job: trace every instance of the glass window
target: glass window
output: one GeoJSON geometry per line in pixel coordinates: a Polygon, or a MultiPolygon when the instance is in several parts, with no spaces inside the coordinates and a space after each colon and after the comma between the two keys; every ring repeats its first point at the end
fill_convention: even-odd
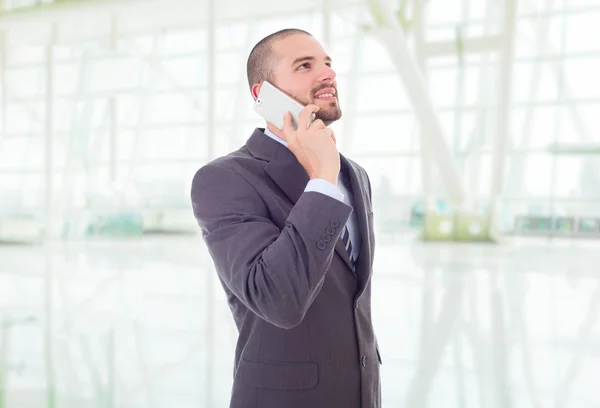
{"type": "Polygon", "coordinates": [[[480,129],[478,123],[478,112],[473,111],[471,112],[464,112],[455,120],[460,120],[459,129],[459,133],[454,135],[458,149],[464,151],[470,152],[479,150],[480,140],[485,129],[480,129]]]}
{"type": "Polygon", "coordinates": [[[144,70],[149,73],[146,83],[146,87],[163,90],[184,87],[191,87],[206,86],[208,82],[208,67],[206,55],[201,55],[172,58],[167,58],[154,62],[155,66],[149,65],[145,66],[144,70]]]}
{"type": "Polygon", "coordinates": [[[582,190],[584,178],[583,169],[583,161],[581,156],[556,156],[556,166],[555,177],[556,177],[554,193],[560,198],[573,198],[573,196],[580,196],[583,192],[582,190]]]}
{"type": "MultiPolygon", "coordinates": [[[[461,90],[462,94],[462,102],[464,106],[473,106],[486,103],[486,99],[481,98],[486,98],[486,94],[488,94],[488,87],[483,88],[485,92],[481,92],[481,80],[480,76],[484,73],[484,68],[476,66],[474,67],[465,66],[462,73],[463,78],[463,82],[461,90]]],[[[485,70],[487,78],[491,78],[491,74],[495,73],[495,70],[489,68],[485,70]]],[[[493,83],[491,80],[487,83],[493,83]]]]}
{"type": "Polygon", "coordinates": [[[361,158],[356,161],[365,168],[369,175],[374,197],[377,193],[379,201],[387,201],[393,199],[392,195],[388,198],[387,194],[398,195],[419,194],[421,190],[421,175],[420,158],[417,157],[413,158],[408,157],[390,158],[361,158]]]}
{"type": "MultiPolygon", "coordinates": [[[[553,158],[549,153],[528,153],[521,159],[525,162],[522,167],[521,178],[519,178],[522,188],[521,190],[515,188],[516,191],[523,191],[526,195],[534,197],[550,197],[552,190],[552,180],[553,158]]],[[[513,166],[515,160],[518,160],[514,154],[513,156],[508,158],[507,166],[513,166]]]]}
{"type": "Polygon", "coordinates": [[[177,93],[153,94],[148,104],[145,119],[145,123],[152,124],[162,124],[169,123],[173,124],[183,122],[187,123],[192,122],[206,121],[206,106],[198,99],[192,95],[177,93]]]}
{"type": "Polygon", "coordinates": [[[447,23],[458,23],[461,19],[462,10],[464,6],[464,2],[457,0],[432,0],[427,3],[425,10],[425,18],[428,24],[433,25],[437,25],[447,23]]]}
{"type": "Polygon", "coordinates": [[[538,16],[538,17],[519,20],[517,24],[517,31],[515,39],[515,43],[516,57],[529,59],[545,55],[556,55],[562,50],[564,26],[563,16],[538,16]]]}
{"type": "MultiPolygon", "coordinates": [[[[579,104],[574,107],[585,127],[587,134],[585,135],[580,135],[582,140],[589,142],[600,142],[600,120],[598,120],[598,115],[600,112],[600,101],[599,103],[579,104]]],[[[570,117],[574,119],[573,112],[569,111],[570,117]]]]}
{"type": "Polygon", "coordinates": [[[156,34],[139,34],[135,35],[131,35],[117,39],[117,49],[137,55],[151,55],[156,52],[158,43],[159,42],[156,34]]]}
{"type": "Polygon", "coordinates": [[[85,84],[86,89],[93,91],[103,91],[133,88],[138,86],[140,79],[141,61],[135,58],[114,58],[116,59],[100,60],[96,61],[87,69],[91,69],[89,76],[89,83],[85,84]]]}
{"type": "Polygon", "coordinates": [[[44,129],[45,123],[44,115],[45,111],[45,107],[43,103],[39,102],[23,102],[25,103],[8,102],[6,105],[6,117],[7,133],[14,133],[29,134],[33,132],[40,132],[44,129]]]}
{"type": "Polygon", "coordinates": [[[454,106],[456,103],[457,81],[457,72],[454,67],[447,69],[437,69],[429,71],[428,92],[434,105],[440,107],[454,106]]]}
{"type": "Polygon", "coordinates": [[[28,45],[29,46],[22,45],[8,48],[3,56],[6,58],[6,63],[8,67],[15,65],[34,64],[32,63],[43,64],[46,60],[46,51],[45,47],[28,45]]]}
{"type": "Polygon", "coordinates": [[[247,78],[246,69],[247,56],[238,52],[222,52],[217,54],[215,66],[216,66],[216,77],[217,83],[221,85],[230,84],[236,84],[247,78]]]}
{"type": "MultiPolygon", "coordinates": [[[[216,43],[217,49],[226,49],[237,48],[242,49],[248,53],[250,52],[249,44],[252,36],[251,35],[254,23],[250,21],[230,21],[225,24],[219,24],[216,28],[216,43]]],[[[254,45],[253,43],[250,47],[254,45]]]]}
{"type": "Polygon", "coordinates": [[[600,98],[600,81],[595,80],[600,69],[600,57],[595,56],[587,58],[571,58],[564,61],[564,73],[565,83],[568,87],[572,98],[600,98]]]}
{"type": "MultiPolygon", "coordinates": [[[[569,16],[567,24],[566,41],[567,52],[571,53],[580,52],[589,52],[600,51],[600,43],[598,40],[598,34],[594,35],[598,30],[598,23],[600,20],[600,10],[598,11],[592,11],[584,13],[580,13],[569,16]]],[[[598,5],[597,0],[595,5],[598,5]]]]}
{"type": "Polygon", "coordinates": [[[411,105],[409,101],[400,77],[398,73],[390,73],[390,74],[371,76],[362,76],[357,79],[357,84],[346,84],[346,88],[339,86],[340,97],[346,100],[346,98],[355,98],[356,108],[358,112],[386,112],[410,109],[411,105]]]}
{"type": "Polygon", "coordinates": [[[357,24],[356,17],[361,10],[359,7],[354,6],[344,6],[342,10],[336,10],[331,13],[331,30],[333,35],[338,38],[342,38],[351,37],[355,35],[357,28],[357,24]]]}
{"type": "Polygon", "coordinates": [[[329,53],[332,59],[332,67],[338,76],[344,75],[354,68],[352,65],[356,59],[357,63],[363,58],[360,53],[355,60],[355,48],[361,49],[360,40],[356,40],[352,38],[347,38],[349,39],[336,40],[330,48],[329,53]]]}
{"type": "Polygon", "coordinates": [[[391,58],[389,52],[382,42],[373,35],[368,34],[363,38],[363,42],[361,45],[361,63],[359,72],[373,72],[390,71],[395,70],[395,68],[391,58]]]}
{"type": "Polygon", "coordinates": [[[296,12],[287,14],[284,16],[275,16],[263,17],[256,21],[255,40],[251,43],[254,44],[264,37],[272,33],[285,28],[296,27],[303,29],[309,32],[314,32],[314,35],[320,35],[314,29],[318,29],[312,18],[312,13],[306,12],[296,12]]]}
{"type": "Polygon", "coordinates": [[[21,98],[42,97],[45,93],[46,73],[42,66],[31,67],[6,70],[6,80],[12,95],[11,98],[21,98]]]}
{"type": "Polygon", "coordinates": [[[539,106],[541,107],[523,108],[516,108],[513,110],[512,123],[512,146],[516,149],[525,149],[533,147],[540,147],[547,148],[552,144],[560,133],[557,129],[558,124],[557,117],[559,110],[556,106],[539,106]]]}
{"type": "Polygon", "coordinates": [[[170,31],[165,33],[162,41],[160,48],[164,55],[173,55],[195,53],[201,52],[207,49],[207,33],[205,29],[186,30],[170,31]]]}
{"type": "Polygon", "coordinates": [[[543,62],[519,62],[514,65],[513,96],[513,100],[517,103],[536,101],[554,101],[558,98],[559,92],[558,84],[559,80],[557,76],[559,72],[555,62],[543,62]]]}
{"type": "Polygon", "coordinates": [[[83,64],[73,63],[68,63],[64,64],[55,64],[53,68],[54,84],[53,82],[54,90],[54,94],[58,96],[75,95],[80,88],[81,79],[86,77],[85,76],[80,76],[85,68],[83,64]]]}
{"type": "Polygon", "coordinates": [[[353,127],[351,149],[352,155],[366,155],[379,152],[383,153],[406,152],[412,149],[419,149],[418,145],[412,144],[415,137],[416,124],[415,119],[412,115],[403,115],[399,114],[393,116],[389,115],[368,117],[357,117],[353,127]]]}

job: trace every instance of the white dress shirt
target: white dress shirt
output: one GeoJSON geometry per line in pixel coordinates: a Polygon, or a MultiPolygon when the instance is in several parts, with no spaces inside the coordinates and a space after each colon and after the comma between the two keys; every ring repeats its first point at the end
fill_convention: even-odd
{"type": "MultiPolygon", "coordinates": [[[[339,200],[352,207],[353,210],[346,225],[349,231],[352,248],[352,255],[353,259],[357,259],[359,253],[359,249],[361,245],[361,238],[356,211],[354,211],[355,206],[353,197],[348,187],[349,180],[345,180],[341,171],[338,176],[338,182],[337,186],[324,179],[313,179],[308,182],[305,188],[305,192],[311,191],[318,192],[339,200]]],[[[274,134],[266,127],[264,133],[268,136],[287,147],[287,142],[274,134]]]]}

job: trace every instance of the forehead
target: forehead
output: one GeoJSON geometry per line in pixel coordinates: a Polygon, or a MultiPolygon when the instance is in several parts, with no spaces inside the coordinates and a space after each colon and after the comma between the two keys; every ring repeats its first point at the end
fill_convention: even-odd
{"type": "Polygon", "coordinates": [[[328,56],[320,43],[313,37],[304,34],[295,34],[277,41],[273,45],[273,50],[277,55],[281,62],[290,63],[300,57],[314,57],[318,59],[324,59],[328,56]]]}

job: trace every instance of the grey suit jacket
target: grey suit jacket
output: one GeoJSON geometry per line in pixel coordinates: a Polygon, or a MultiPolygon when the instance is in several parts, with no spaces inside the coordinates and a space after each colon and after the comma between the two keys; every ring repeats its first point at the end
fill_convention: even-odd
{"type": "Polygon", "coordinates": [[[200,168],[194,176],[191,191],[193,210],[225,291],[239,334],[235,356],[234,377],[230,408],[380,408],[380,358],[371,318],[371,284],[374,244],[370,183],[367,174],[359,165],[341,156],[342,171],[348,175],[363,239],[356,267],[352,268],[346,251],[339,236],[353,209],[342,202],[317,192],[303,192],[309,177],[292,153],[283,145],[264,135],[263,129],[256,129],[243,147],[200,168]]]}

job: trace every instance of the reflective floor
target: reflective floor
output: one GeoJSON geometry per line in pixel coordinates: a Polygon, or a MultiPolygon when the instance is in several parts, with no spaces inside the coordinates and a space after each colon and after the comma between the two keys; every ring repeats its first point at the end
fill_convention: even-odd
{"type": "MultiPolygon", "coordinates": [[[[232,379],[232,362],[236,333],[210,260],[199,236],[180,236],[35,247],[0,245],[0,392],[0,408],[86,407],[169,408],[226,407],[232,379]]],[[[374,318],[383,358],[382,374],[384,408],[403,407],[485,408],[524,407],[600,407],[598,384],[600,374],[600,245],[599,241],[530,239],[513,241],[503,246],[480,244],[422,244],[408,236],[382,237],[378,239],[373,287],[374,318]]]]}

